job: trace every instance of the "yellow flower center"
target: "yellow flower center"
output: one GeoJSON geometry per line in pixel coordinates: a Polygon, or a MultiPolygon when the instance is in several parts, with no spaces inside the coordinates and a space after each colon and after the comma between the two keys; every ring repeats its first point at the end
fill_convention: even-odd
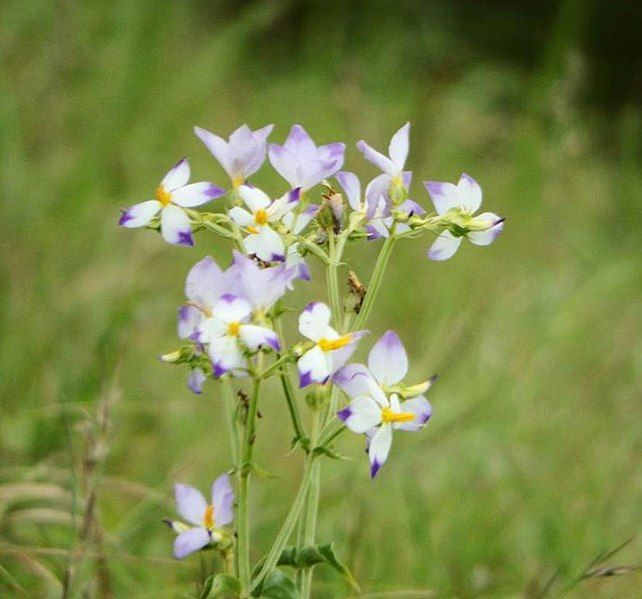
{"type": "Polygon", "coordinates": [[[259,235],[259,231],[256,227],[252,226],[249,226],[245,229],[247,229],[248,233],[257,235],[258,233],[259,235]]]}
{"type": "Polygon", "coordinates": [[[155,192],[155,196],[158,201],[164,206],[168,205],[171,200],[171,193],[167,191],[163,185],[159,185],[155,192]]]}
{"type": "Polygon", "coordinates": [[[265,209],[260,209],[254,213],[254,219],[256,224],[259,225],[263,225],[267,223],[268,217],[267,213],[265,209]]]}
{"type": "Polygon", "coordinates": [[[382,409],[382,423],[400,423],[409,422],[415,419],[415,414],[406,412],[393,412],[391,408],[387,407],[382,409]]]}
{"type": "Polygon", "coordinates": [[[212,529],[214,526],[214,509],[213,505],[207,505],[204,513],[203,520],[203,524],[206,529],[212,529]]]}
{"type": "Polygon", "coordinates": [[[244,181],[243,175],[239,175],[232,178],[232,187],[234,188],[238,188],[239,186],[243,185],[244,181]]]}
{"type": "Polygon", "coordinates": [[[233,337],[237,337],[239,335],[240,329],[240,324],[237,322],[233,322],[228,325],[228,335],[233,337]]]}
{"type": "Polygon", "coordinates": [[[347,345],[351,342],[351,334],[347,334],[333,340],[330,340],[323,338],[318,341],[318,345],[322,351],[327,352],[339,349],[347,345]]]}

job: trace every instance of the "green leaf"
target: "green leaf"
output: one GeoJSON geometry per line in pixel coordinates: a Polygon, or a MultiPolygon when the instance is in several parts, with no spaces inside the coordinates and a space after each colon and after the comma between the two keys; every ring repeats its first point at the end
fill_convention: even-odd
{"type": "Polygon", "coordinates": [[[272,599],[297,599],[298,595],[294,582],[289,578],[280,570],[275,570],[267,577],[263,584],[260,597],[272,599]]]}
{"type": "Polygon", "coordinates": [[[201,592],[200,599],[205,599],[219,597],[223,596],[227,594],[237,598],[241,591],[241,584],[240,580],[233,576],[226,574],[219,573],[208,577],[204,585],[203,591],[201,592]]]}
{"type": "Polygon", "coordinates": [[[350,571],[345,564],[343,564],[336,556],[332,544],[328,544],[326,545],[318,546],[318,550],[324,557],[327,563],[343,576],[350,585],[356,592],[360,592],[360,587],[350,571]]]}
{"type": "Polygon", "coordinates": [[[350,459],[336,452],[332,447],[324,446],[318,446],[313,449],[313,455],[325,455],[333,459],[341,460],[345,460],[350,459]]]}

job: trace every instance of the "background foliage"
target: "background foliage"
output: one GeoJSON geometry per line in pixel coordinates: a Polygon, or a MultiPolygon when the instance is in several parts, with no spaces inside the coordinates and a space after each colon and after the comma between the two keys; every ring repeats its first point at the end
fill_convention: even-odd
{"type": "MultiPolygon", "coordinates": [[[[283,140],[291,123],[300,122],[321,142],[344,140],[349,143],[348,166],[366,177],[374,173],[352,146],[361,137],[380,147],[405,120],[411,120],[411,168],[415,171],[414,198],[427,204],[420,179],[455,180],[464,170],[482,182],[488,207],[507,217],[506,233],[489,249],[466,247],[450,262],[436,265],[423,258],[428,240],[401,243],[371,327],[374,339],[387,328],[398,329],[412,356],[413,375],[441,374],[431,394],[435,415],[426,433],[397,443],[389,463],[374,484],[369,481],[360,439],[342,439],[341,448],[354,461],[326,465],[319,540],[334,540],[366,592],[412,589],[391,596],[492,596],[557,594],[603,552],[635,537],[611,562],[639,564],[642,490],[642,376],[641,145],[639,22],[634,6],[587,0],[531,3],[383,1],[132,2],[5,0],[0,8],[0,262],[1,351],[0,356],[0,595],[7,596],[89,595],[131,597],[189,596],[201,566],[196,558],[177,564],[170,559],[171,533],[159,524],[161,516],[172,515],[171,484],[179,479],[204,488],[229,464],[216,385],[209,384],[203,397],[190,395],[181,374],[155,359],[175,345],[175,315],[186,271],[207,252],[220,259],[229,251],[199,237],[195,250],[172,249],[151,232],[127,233],[116,226],[119,208],[148,197],[167,167],[187,153],[197,176],[223,182],[222,172],[191,132],[194,123],[226,135],[243,121],[255,127],[275,122],[274,140],[283,140]]],[[[255,485],[253,517],[258,548],[267,548],[300,477],[300,456],[289,453],[284,408],[276,393],[263,399],[258,445],[265,467],[276,475],[255,485]]],[[[583,581],[577,595],[635,597],[641,577],[633,575],[583,581]]],[[[318,568],[319,597],[347,596],[349,591],[335,574],[318,568]]],[[[354,257],[365,279],[376,248],[372,245],[354,257]]],[[[277,177],[264,172],[255,180],[277,192],[284,188],[277,177]]],[[[323,294],[322,282],[304,287],[300,303],[323,294]]]]}

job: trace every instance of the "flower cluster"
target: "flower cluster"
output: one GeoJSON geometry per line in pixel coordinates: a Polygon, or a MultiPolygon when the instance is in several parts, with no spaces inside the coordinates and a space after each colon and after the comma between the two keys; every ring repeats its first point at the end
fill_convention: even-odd
{"type": "MultiPolygon", "coordinates": [[[[191,267],[185,282],[185,302],[178,310],[178,335],[182,346],[160,358],[165,362],[188,365],[188,388],[200,395],[207,379],[224,380],[238,389],[228,410],[233,467],[240,523],[234,536],[223,528],[232,523],[235,494],[226,474],[213,483],[211,504],[193,487],[176,484],[175,495],[179,513],[188,524],[167,521],[177,534],[173,553],[179,558],[212,545],[229,557],[230,546],[237,543],[235,572],[245,593],[257,595],[293,529],[298,513],[286,520],[275,547],[251,580],[247,534],[247,488],[252,462],[260,388],[264,379],[279,376],[295,435],[293,444],[306,451],[306,469],[320,455],[337,455],[329,445],[345,429],[365,437],[372,479],[389,457],[394,431],[417,432],[427,424],[433,411],[425,395],[436,377],[409,386],[403,382],[409,368],[406,351],[396,332],[386,331],[370,349],[366,364],[349,362],[361,339],[369,333],[365,328],[395,242],[427,233],[434,236],[426,255],[435,262],[451,259],[465,238],[475,245],[489,246],[502,230],[505,220],[491,212],[478,213],[483,198],[480,185],[464,173],[457,183],[426,181],[424,186],[435,210],[428,211],[411,191],[412,173],[407,169],[410,126],[408,122],[393,134],[386,155],[362,140],[355,145],[366,161],[380,170],[367,184],[344,166],[346,146],[339,142],[317,145],[301,125],[293,125],[283,145],[268,143],[272,124],[254,131],[243,124],[226,140],[199,126],[194,131],[221,166],[229,182],[221,186],[207,181],[189,184],[190,166],[184,158],[163,177],[152,198],[123,210],[119,223],[126,228],[144,227],[160,232],[164,240],[173,245],[193,246],[195,232],[209,232],[233,246],[230,264],[223,267],[207,256],[191,267]],[[290,309],[286,304],[288,294],[310,279],[319,267],[325,270],[326,302],[314,297],[298,315],[298,338],[289,344],[282,331],[290,309]],[[351,269],[346,248],[361,241],[380,241],[382,249],[366,286],[351,269]],[[286,184],[274,195],[249,182],[267,160],[286,184]],[[314,414],[315,431],[308,435],[301,411],[306,404],[314,414]],[[290,380],[290,369],[296,367],[300,392],[290,380]],[[215,200],[214,211],[193,210],[215,200]],[[340,281],[348,282],[348,294],[342,294],[340,281]]],[[[300,516],[302,530],[317,518],[300,516]]],[[[302,499],[291,508],[302,510],[302,499]]],[[[317,509],[309,500],[307,510],[317,509]]],[[[310,470],[304,479],[310,485],[310,470]]]]}

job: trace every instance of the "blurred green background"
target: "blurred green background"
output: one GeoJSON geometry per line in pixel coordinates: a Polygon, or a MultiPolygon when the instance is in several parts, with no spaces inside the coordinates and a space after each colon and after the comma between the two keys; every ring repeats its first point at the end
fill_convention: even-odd
{"type": "MultiPolygon", "coordinates": [[[[196,178],[224,182],[222,171],[191,131],[196,123],[225,136],[244,121],[254,128],[275,122],[274,141],[283,141],[292,122],[302,123],[319,143],[342,140],[348,144],[347,167],[366,177],[375,174],[353,147],[360,137],[380,148],[406,119],[412,122],[410,166],[415,173],[413,198],[428,205],[420,180],[456,180],[463,170],[483,184],[486,207],[507,217],[506,231],[490,249],[464,245],[453,261],[436,264],[423,257],[429,239],[400,243],[370,327],[374,336],[391,327],[399,331],[411,355],[413,380],[438,371],[442,378],[430,393],[435,415],[423,434],[398,437],[390,460],[374,483],[369,480],[361,439],[346,435],[338,444],[351,461],[325,463],[319,540],[333,540],[370,597],[458,597],[557,596],[602,552],[634,539],[607,563],[633,565],[642,563],[642,345],[641,172],[642,152],[640,14],[633,3],[573,0],[559,2],[281,1],[209,2],[4,0],[0,8],[0,263],[1,332],[0,373],[0,596],[60,597],[67,579],[68,596],[191,597],[200,566],[197,556],[180,563],[171,560],[172,535],[159,520],[175,514],[170,490],[175,479],[203,488],[230,464],[217,387],[210,383],[201,398],[187,391],[183,372],[160,363],[156,356],[175,347],[175,309],[183,300],[183,279],[190,266],[208,252],[226,262],[230,248],[203,235],[192,250],[170,248],[153,232],[119,230],[117,209],[149,197],[160,177],[180,156],[189,155],[196,178]]],[[[276,391],[263,397],[258,446],[261,465],[277,475],[253,485],[255,560],[268,548],[300,479],[301,455],[288,453],[289,432],[282,400],[276,391]]],[[[572,589],[576,597],[641,597],[642,577],[633,574],[585,581],[572,589]]],[[[317,568],[317,597],[346,597],[350,592],[334,573],[317,568]]],[[[355,247],[352,258],[365,280],[377,248],[374,244],[355,247]]],[[[296,306],[325,294],[320,278],[298,286],[296,306]]],[[[254,181],[277,193],[285,184],[265,168],[254,181]]]]}

